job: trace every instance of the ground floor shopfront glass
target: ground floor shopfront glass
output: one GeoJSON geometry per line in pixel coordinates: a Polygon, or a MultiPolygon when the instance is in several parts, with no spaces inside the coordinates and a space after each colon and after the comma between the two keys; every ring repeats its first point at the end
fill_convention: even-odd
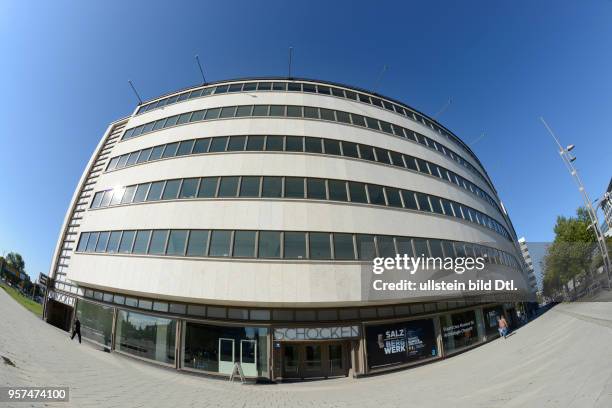
{"type": "Polygon", "coordinates": [[[348,341],[320,341],[308,343],[283,343],[279,345],[281,350],[282,362],[281,376],[285,379],[323,378],[347,376],[350,368],[350,360],[349,351],[350,345],[348,341]]]}
{"type": "Polygon", "coordinates": [[[112,338],[112,331],[114,308],[112,307],[84,301],[77,302],[76,316],[79,320],[81,324],[81,333],[83,337],[105,346],[110,347],[112,338]]]}
{"type": "Polygon", "coordinates": [[[268,328],[257,327],[217,326],[186,321],[184,325],[184,348],[183,368],[192,369],[212,373],[231,374],[236,362],[240,363],[245,376],[250,377],[268,377],[268,328]]]}
{"type": "Polygon", "coordinates": [[[446,355],[474,345],[482,341],[482,335],[479,331],[478,319],[476,310],[469,310],[442,316],[441,317],[441,326],[444,350],[446,355]]]}
{"type": "Polygon", "coordinates": [[[147,315],[123,310],[119,310],[117,315],[115,345],[116,350],[130,354],[139,357],[152,360],[166,364],[175,364],[175,356],[176,320],[147,315]]]}
{"type": "Polygon", "coordinates": [[[421,319],[389,323],[366,325],[365,334],[368,370],[376,370],[389,369],[438,357],[439,353],[433,318],[421,319]]]}

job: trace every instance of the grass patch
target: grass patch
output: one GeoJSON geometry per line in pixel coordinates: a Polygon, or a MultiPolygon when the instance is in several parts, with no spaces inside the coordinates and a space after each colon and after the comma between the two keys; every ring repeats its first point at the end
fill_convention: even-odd
{"type": "Polygon", "coordinates": [[[43,316],[42,315],[42,309],[43,309],[42,305],[22,295],[18,290],[0,282],[0,287],[6,291],[10,296],[27,309],[39,317],[43,316]]]}

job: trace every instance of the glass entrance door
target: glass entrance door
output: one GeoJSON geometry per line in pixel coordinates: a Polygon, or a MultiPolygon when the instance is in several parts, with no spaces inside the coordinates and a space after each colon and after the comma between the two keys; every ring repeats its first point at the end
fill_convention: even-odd
{"type": "Polygon", "coordinates": [[[300,346],[295,344],[287,344],[283,346],[283,371],[282,376],[285,378],[300,378],[299,369],[299,350],[300,346]]]}
{"type": "Polygon", "coordinates": [[[339,343],[332,343],[328,345],[329,376],[345,376],[347,373],[345,358],[345,354],[343,344],[339,343]]]}
{"type": "Polygon", "coordinates": [[[303,377],[322,377],[326,376],[324,372],[325,368],[323,364],[323,345],[319,344],[307,344],[302,346],[302,359],[303,377]]]}
{"type": "Polygon", "coordinates": [[[348,373],[348,364],[346,354],[346,347],[344,343],[340,342],[318,342],[316,343],[285,343],[282,347],[282,376],[287,379],[296,378],[317,378],[341,376],[346,376],[348,373]]]}
{"type": "Polygon", "coordinates": [[[218,354],[219,362],[219,373],[229,374],[231,375],[234,366],[235,346],[234,339],[219,338],[218,354]]]}
{"type": "Polygon", "coordinates": [[[257,344],[255,340],[240,340],[240,362],[243,372],[245,376],[252,376],[254,377],[258,375],[257,370],[257,344]]]}

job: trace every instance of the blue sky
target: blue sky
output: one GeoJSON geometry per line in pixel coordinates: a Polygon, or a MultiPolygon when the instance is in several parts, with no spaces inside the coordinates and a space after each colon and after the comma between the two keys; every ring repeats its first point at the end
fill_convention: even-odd
{"type": "Polygon", "coordinates": [[[2,94],[0,101],[0,252],[17,251],[23,255],[30,275],[47,272],[65,212],[82,171],[109,122],[130,114],[137,103],[126,81],[132,79],[144,99],[199,83],[200,77],[192,56],[200,54],[208,81],[245,76],[286,75],[288,46],[295,47],[293,76],[325,79],[377,90],[433,116],[451,96],[453,103],[438,119],[470,144],[484,132],[486,136],[472,146],[491,176],[519,234],[531,241],[552,240],[554,220],[558,214],[571,215],[582,200],[538,118],[542,114],[566,144],[575,143],[578,168],[592,197],[602,194],[612,175],[612,114],[612,1],[571,2],[545,1],[533,2],[452,1],[394,2],[327,1],[137,2],[4,2],[0,3],[0,79],[2,94]],[[384,64],[389,67],[377,85],[377,78],[384,64]]]}

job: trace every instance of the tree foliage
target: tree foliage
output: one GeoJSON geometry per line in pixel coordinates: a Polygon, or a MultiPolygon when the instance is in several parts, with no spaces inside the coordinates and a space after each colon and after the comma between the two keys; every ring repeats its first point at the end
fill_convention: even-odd
{"type": "Polygon", "coordinates": [[[21,273],[25,273],[25,262],[20,254],[15,252],[11,252],[6,255],[6,262],[14,268],[21,273]]]}
{"type": "Polygon", "coordinates": [[[596,246],[596,236],[593,230],[588,227],[591,223],[587,210],[582,207],[577,209],[575,217],[558,217],[554,228],[555,236],[554,240],[547,250],[543,263],[544,270],[543,289],[545,295],[550,296],[562,289],[567,289],[567,284],[589,270],[593,262],[594,250],[596,246]]]}

